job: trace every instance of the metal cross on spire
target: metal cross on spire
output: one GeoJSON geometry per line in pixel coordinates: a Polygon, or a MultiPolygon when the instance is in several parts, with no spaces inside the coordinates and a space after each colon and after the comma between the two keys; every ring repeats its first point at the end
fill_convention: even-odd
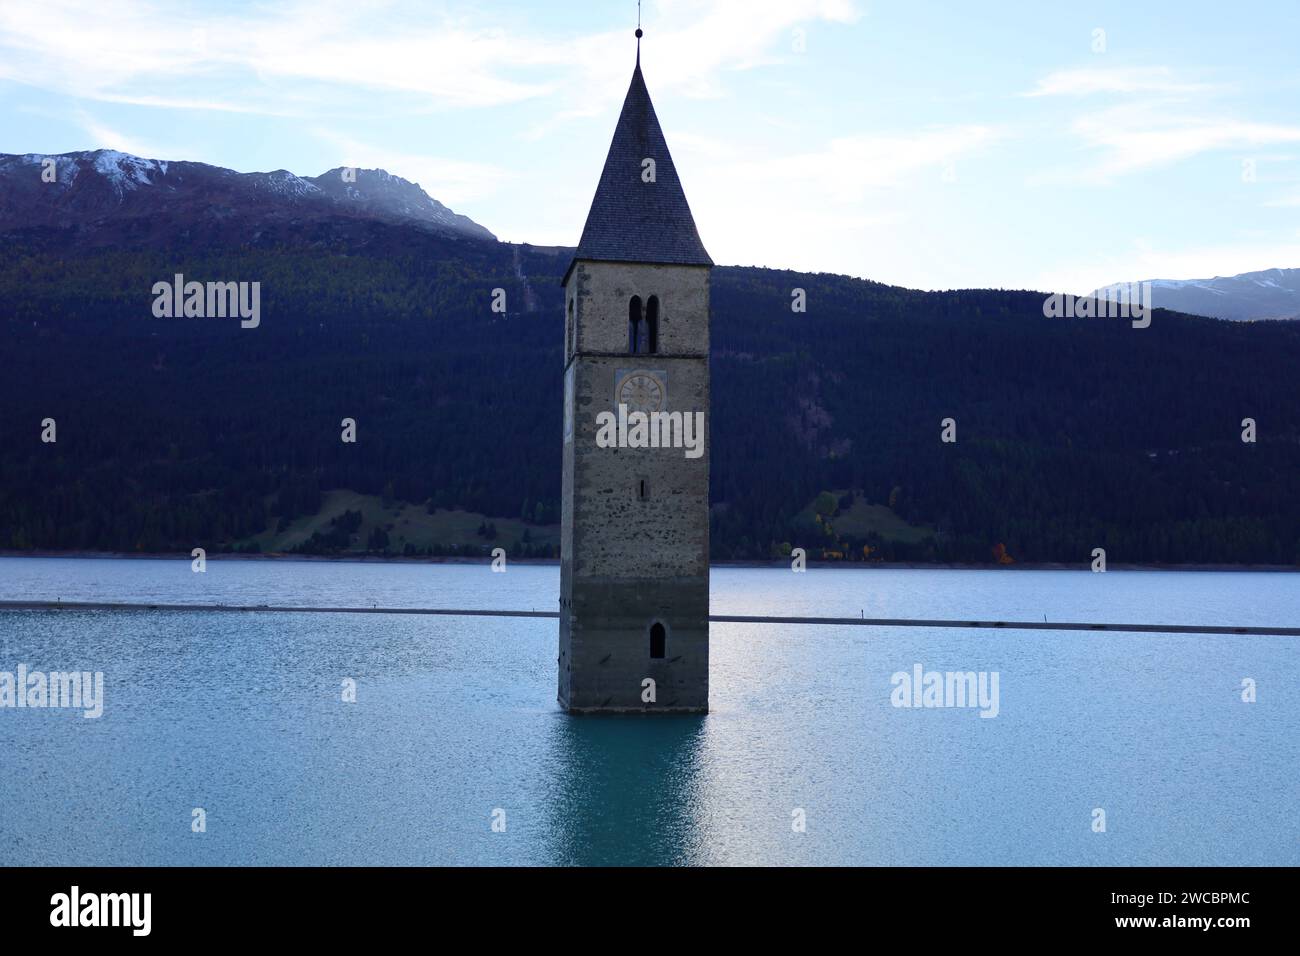
{"type": "Polygon", "coordinates": [[[636,61],[639,68],[640,44],[640,40],[643,35],[643,31],[641,27],[641,0],[638,0],[637,6],[638,16],[637,28],[635,32],[635,35],[637,39],[637,46],[636,61]]]}

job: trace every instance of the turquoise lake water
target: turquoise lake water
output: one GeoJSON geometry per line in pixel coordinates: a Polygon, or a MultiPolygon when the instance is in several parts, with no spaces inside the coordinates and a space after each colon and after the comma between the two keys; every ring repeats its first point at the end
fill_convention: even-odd
{"type": "MultiPolygon", "coordinates": [[[[104,716],[87,720],[75,709],[0,709],[0,864],[1081,864],[1300,865],[1300,638],[714,624],[711,632],[711,713],[702,717],[568,717],[555,704],[557,623],[552,620],[226,612],[0,611],[0,669],[103,671],[104,716]],[[974,709],[893,707],[891,675],[922,669],[999,674],[999,714],[986,720],[974,709]],[[206,812],[206,833],[190,829],[194,807],[206,812]],[[356,681],[356,703],[342,701],[342,680],[356,681]],[[1257,701],[1242,702],[1244,678],[1255,681],[1257,701]],[[1106,832],[1092,831],[1096,808],[1105,811],[1106,832]]],[[[712,613],[1272,625],[1300,625],[1300,575],[1275,573],[1025,571],[721,568],[713,570],[712,613]]],[[[2,558],[0,599],[22,599],[557,609],[558,567],[516,565],[497,575],[484,566],[209,560],[205,574],[192,574],[189,561],[2,558]]]]}

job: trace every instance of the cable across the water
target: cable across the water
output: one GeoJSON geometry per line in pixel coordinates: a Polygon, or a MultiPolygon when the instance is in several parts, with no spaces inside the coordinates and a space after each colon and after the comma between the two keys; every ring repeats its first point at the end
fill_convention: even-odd
{"type": "MultiPolygon", "coordinates": [[[[709,615],[710,623],[726,623],[944,628],[1191,634],[1222,634],[1300,637],[1300,627],[1210,625],[1125,624],[1112,623],[997,621],[834,617],[804,617],[729,615],[709,615]]],[[[534,618],[559,619],[559,613],[554,611],[383,607],[343,607],[169,603],[26,601],[0,600],[0,610],[202,611],[211,612],[391,614],[478,617],[534,618]]]]}

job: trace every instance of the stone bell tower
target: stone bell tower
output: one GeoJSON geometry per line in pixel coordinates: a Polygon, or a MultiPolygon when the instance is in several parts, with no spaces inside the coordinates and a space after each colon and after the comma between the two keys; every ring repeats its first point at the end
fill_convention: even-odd
{"type": "Polygon", "coordinates": [[[708,708],[709,570],[709,287],[712,262],[702,244],[639,67],[639,28],[637,62],[579,245],[565,275],[565,350],[561,572],[558,702],[569,712],[705,712],[708,708]]]}

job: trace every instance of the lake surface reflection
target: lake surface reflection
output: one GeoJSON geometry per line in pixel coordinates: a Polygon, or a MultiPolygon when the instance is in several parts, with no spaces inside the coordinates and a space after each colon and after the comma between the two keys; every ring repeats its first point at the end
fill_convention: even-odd
{"type": "MultiPolygon", "coordinates": [[[[546,620],[164,612],[0,612],[0,668],[104,671],[104,717],[92,721],[71,710],[0,708],[0,860],[2,864],[938,864],[1297,864],[1300,860],[1300,641],[1284,638],[713,625],[711,713],[704,717],[567,717],[554,706],[556,623],[546,620]],[[983,720],[973,708],[917,709],[891,706],[891,676],[920,662],[926,670],[999,672],[1000,714],[983,720]],[[1241,680],[1256,681],[1258,702],[1241,701],[1241,680]],[[195,807],[206,810],[207,832],[190,831],[195,807]],[[356,703],[340,700],[343,680],[356,681],[356,703]],[[1097,807],[1106,810],[1107,833],[1090,828],[1097,807]]],[[[1262,573],[1088,572],[715,569],[714,613],[1296,625],[1300,620],[1300,575],[1262,573]]],[[[504,576],[477,565],[213,561],[197,576],[185,561],[0,558],[2,598],[555,609],[558,568],[512,565],[504,576]]]]}

